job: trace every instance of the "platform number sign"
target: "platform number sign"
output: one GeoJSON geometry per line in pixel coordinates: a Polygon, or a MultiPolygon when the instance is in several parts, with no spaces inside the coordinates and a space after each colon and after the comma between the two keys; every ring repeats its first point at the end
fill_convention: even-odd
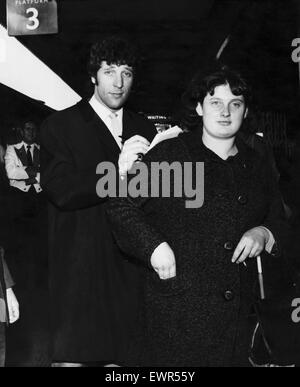
{"type": "Polygon", "coordinates": [[[58,32],[57,7],[57,2],[54,0],[7,0],[7,27],[9,36],[27,35],[50,34],[58,32]]]}

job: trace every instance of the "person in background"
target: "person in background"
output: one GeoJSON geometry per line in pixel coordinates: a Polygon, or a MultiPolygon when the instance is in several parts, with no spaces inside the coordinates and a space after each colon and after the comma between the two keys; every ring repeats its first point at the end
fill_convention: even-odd
{"type": "Polygon", "coordinates": [[[47,362],[48,350],[48,305],[47,230],[47,207],[40,184],[40,147],[38,143],[38,126],[36,118],[28,116],[19,120],[18,128],[14,130],[16,142],[7,146],[5,157],[5,167],[9,185],[9,190],[5,198],[7,205],[5,220],[6,227],[0,235],[0,244],[5,249],[7,262],[14,275],[18,297],[22,306],[22,321],[8,332],[9,346],[7,361],[9,365],[16,361],[23,366],[38,366],[47,362]],[[18,359],[11,355],[14,350],[18,355],[18,359]],[[26,345],[30,342],[31,346],[26,345]]]}
{"type": "Polygon", "coordinates": [[[38,252],[39,238],[37,232],[40,228],[37,221],[42,207],[42,190],[40,184],[40,147],[36,140],[37,138],[37,125],[31,119],[25,119],[22,123],[20,131],[21,137],[21,141],[7,146],[5,157],[5,168],[10,187],[9,198],[12,222],[13,222],[15,243],[15,258],[18,262],[15,265],[14,270],[18,286],[25,288],[31,288],[36,280],[36,266],[41,259],[38,252]]]}
{"type": "Polygon", "coordinates": [[[10,185],[13,189],[17,189],[17,193],[23,192],[28,193],[37,194],[41,192],[41,188],[39,183],[40,179],[39,166],[40,166],[39,155],[39,146],[36,142],[37,132],[37,127],[35,123],[31,121],[25,121],[21,130],[22,141],[16,144],[8,145],[5,156],[5,165],[8,178],[10,182],[10,185]]]}

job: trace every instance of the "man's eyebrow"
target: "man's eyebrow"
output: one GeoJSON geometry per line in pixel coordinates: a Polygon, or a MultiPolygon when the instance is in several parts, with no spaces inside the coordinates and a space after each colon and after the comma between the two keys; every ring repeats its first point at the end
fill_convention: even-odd
{"type": "MultiPolygon", "coordinates": [[[[111,64],[109,65],[105,65],[108,67],[102,67],[102,69],[107,70],[111,69],[115,69],[122,66],[118,66],[117,64],[111,64]]],[[[134,69],[133,68],[129,66],[125,66],[124,70],[134,72],[134,69]]]]}
{"type": "Polygon", "coordinates": [[[238,97],[234,98],[230,101],[236,101],[243,102],[244,104],[245,100],[244,97],[238,97]]]}
{"type": "MultiPolygon", "coordinates": [[[[236,98],[230,99],[231,103],[232,101],[236,101],[245,102],[244,97],[234,97],[236,98]]],[[[223,101],[223,98],[218,97],[214,96],[210,96],[210,99],[214,99],[222,101],[221,100],[223,101]]]]}

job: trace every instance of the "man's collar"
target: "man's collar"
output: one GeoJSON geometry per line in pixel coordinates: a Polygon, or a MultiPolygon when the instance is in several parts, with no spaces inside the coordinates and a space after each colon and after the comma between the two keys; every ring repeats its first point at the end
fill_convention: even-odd
{"type": "Polygon", "coordinates": [[[213,161],[221,163],[227,162],[228,159],[233,159],[238,161],[241,165],[245,165],[249,166],[253,164],[253,159],[255,159],[256,151],[248,146],[240,137],[239,133],[237,134],[236,139],[236,145],[238,149],[238,153],[234,156],[230,156],[227,160],[222,160],[218,155],[204,145],[202,139],[202,134],[203,132],[201,127],[187,133],[183,133],[181,139],[189,143],[189,148],[191,149],[193,154],[197,155],[200,151],[203,158],[203,161],[208,162],[213,161]]]}
{"type": "Polygon", "coordinates": [[[19,150],[20,149],[24,146],[25,148],[25,150],[28,145],[32,145],[38,148],[39,150],[40,148],[40,146],[36,143],[28,144],[23,141],[21,142],[13,145],[15,148],[19,150]]]}

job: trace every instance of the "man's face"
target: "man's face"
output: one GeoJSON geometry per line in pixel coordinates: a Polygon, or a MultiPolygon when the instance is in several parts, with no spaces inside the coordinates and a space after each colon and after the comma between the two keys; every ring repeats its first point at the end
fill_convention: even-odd
{"type": "Polygon", "coordinates": [[[31,144],[35,141],[37,132],[36,125],[32,122],[26,122],[24,125],[22,132],[23,139],[25,143],[31,144]]]}
{"type": "Polygon", "coordinates": [[[203,129],[205,133],[214,138],[229,138],[234,137],[240,128],[247,113],[247,109],[245,104],[245,100],[243,96],[237,96],[233,94],[228,84],[217,86],[215,89],[214,95],[207,94],[203,102],[203,106],[199,103],[196,109],[197,113],[203,117],[203,129]]]}
{"type": "Polygon", "coordinates": [[[97,73],[97,81],[93,77],[92,80],[95,85],[95,89],[94,94],[97,100],[108,107],[112,111],[118,110],[123,107],[129,96],[132,87],[133,79],[133,71],[132,67],[125,65],[121,65],[119,66],[115,64],[108,65],[106,61],[103,61],[100,68],[97,73]]]}

